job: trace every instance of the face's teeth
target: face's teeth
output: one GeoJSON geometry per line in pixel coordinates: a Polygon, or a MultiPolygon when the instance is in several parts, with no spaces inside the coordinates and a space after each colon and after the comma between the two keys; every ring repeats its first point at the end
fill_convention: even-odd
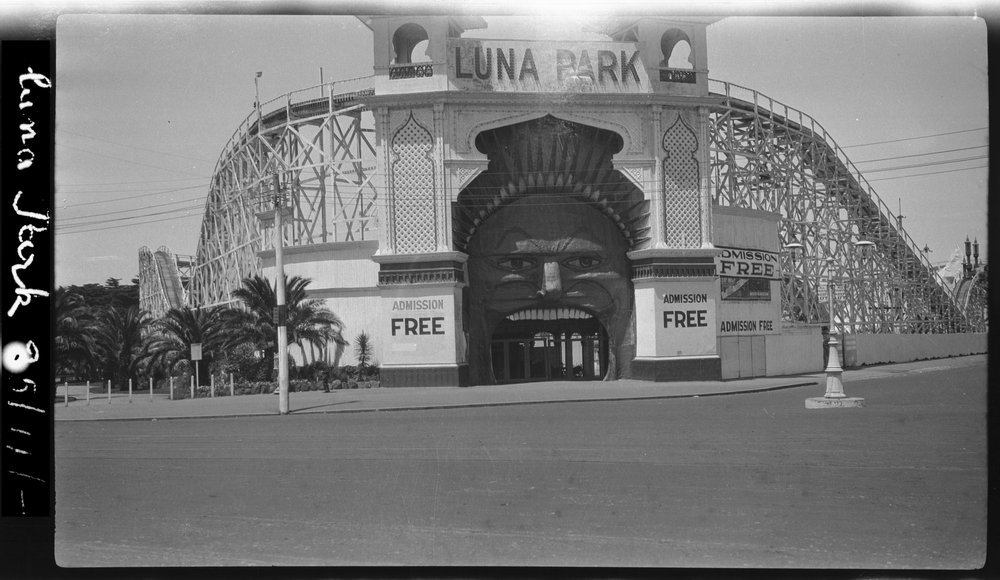
{"type": "Polygon", "coordinates": [[[515,321],[526,320],[547,320],[570,319],[585,319],[592,318],[592,315],[580,309],[572,307],[551,307],[547,308],[530,308],[513,313],[507,316],[507,320],[515,321]]]}

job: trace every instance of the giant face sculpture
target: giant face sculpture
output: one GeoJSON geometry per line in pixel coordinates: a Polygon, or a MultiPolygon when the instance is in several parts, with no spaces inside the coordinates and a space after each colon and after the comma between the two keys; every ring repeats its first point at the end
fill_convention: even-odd
{"type": "Polygon", "coordinates": [[[634,338],[631,331],[633,309],[625,240],[612,221],[584,201],[564,196],[533,195],[519,200],[499,210],[483,224],[470,241],[469,248],[470,302],[469,306],[470,356],[472,378],[475,383],[490,383],[494,381],[491,370],[489,344],[497,325],[512,313],[529,308],[576,308],[595,317],[607,333],[609,342],[608,378],[616,378],[634,350],[634,338]]]}

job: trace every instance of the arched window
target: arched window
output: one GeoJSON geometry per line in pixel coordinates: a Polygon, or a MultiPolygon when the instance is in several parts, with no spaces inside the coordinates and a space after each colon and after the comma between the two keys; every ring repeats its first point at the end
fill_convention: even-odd
{"type": "Polygon", "coordinates": [[[694,56],[690,40],[684,32],[678,29],[672,29],[665,32],[661,38],[661,51],[663,55],[663,59],[660,63],[660,68],[685,69],[694,69],[694,56]]]}
{"type": "Polygon", "coordinates": [[[668,68],[681,69],[693,69],[693,57],[690,45],[687,41],[682,40],[675,45],[668,61],[668,68]]]}
{"type": "Polygon", "coordinates": [[[431,62],[432,59],[428,53],[429,45],[429,40],[425,39],[416,44],[411,52],[411,63],[418,63],[431,62]]]}
{"type": "Polygon", "coordinates": [[[428,45],[428,35],[425,29],[419,25],[412,23],[407,23],[398,28],[393,36],[393,47],[395,54],[394,64],[409,64],[417,62],[426,62],[431,60],[426,53],[428,45]]]}

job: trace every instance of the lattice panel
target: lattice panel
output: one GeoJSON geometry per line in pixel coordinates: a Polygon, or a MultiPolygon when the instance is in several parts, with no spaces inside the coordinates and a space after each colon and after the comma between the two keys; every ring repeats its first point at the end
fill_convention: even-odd
{"type": "Polygon", "coordinates": [[[786,321],[833,325],[837,332],[922,333],[968,332],[986,326],[972,319],[942,285],[939,275],[902,228],[902,219],[892,213],[821,125],[807,115],[749,89],[710,80],[712,90],[724,98],[722,107],[712,113],[710,129],[710,176],[713,199],[718,205],[742,207],[780,213],[779,235],[782,246],[795,242],[802,245],[797,257],[788,250],[783,251],[782,303],[786,321]],[[828,280],[834,284],[833,301],[823,289],[828,280]]]}
{"type": "Polygon", "coordinates": [[[391,147],[393,158],[393,187],[391,195],[391,224],[396,253],[404,254],[430,252],[434,251],[437,228],[434,199],[436,180],[433,156],[434,141],[432,133],[417,122],[411,113],[405,124],[393,136],[391,147]]]}
{"type": "Polygon", "coordinates": [[[698,143],[694,131],[679,117],[663,135],[662,146],[666,153],[663,162],[664,228],[664,241],[668,247],[683,248],[695,248],[701,246],[701,218],[699,185],[699,166],[697,156],[698,143]]]}
{"type": "Polygon", "coordinates": [[[233,302],[232,291],[240,286],[242,278],[261,272],[259,252],[270,248],[273,236],[270,228],[259,221],[257,215],[273,208],[273,177],[279,176],[282,192],[293,212],[285,227],[285,243],[290,246],[371,239],[377,236],[378,221],[377,208],[379,187],[370,113],[354,99],[372,92],[337,93],[333,91],[317,99],[311,89],[287,94],[273,109],[250,113],[226,145],[216,166],[205,209],[189,291],[191,305],[208,306],[233,302]]]}

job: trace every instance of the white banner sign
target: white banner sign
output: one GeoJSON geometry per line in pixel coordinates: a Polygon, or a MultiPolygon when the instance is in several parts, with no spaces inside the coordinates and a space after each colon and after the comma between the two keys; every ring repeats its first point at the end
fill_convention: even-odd
{"type": "Polygon", "coordinates": [[[716,354],[717,297],[710,284],[697,282],[681,283],[672,282],[663,285],[655,292],[656,334],[657,352],[659,356],[686,356],[709,355],[716,354]]]}
{"type": "Polygon", "coordinates": [[[779,262],[777,253],[753,249],[744,249],[720,247],[721,252],[716,258],[718,276],[744,278],[758,278],[776,280],[780,278],[779,262]]]}
{"type": "Polygon", "coordinates": [[[400,296],[383,298],[383,332],[385,351],[382,355],[382,362],[388,364],[433,364],[454,356],[455,340],[454,302],[450,295],[434,297],[410,297],[400,296]]]}

